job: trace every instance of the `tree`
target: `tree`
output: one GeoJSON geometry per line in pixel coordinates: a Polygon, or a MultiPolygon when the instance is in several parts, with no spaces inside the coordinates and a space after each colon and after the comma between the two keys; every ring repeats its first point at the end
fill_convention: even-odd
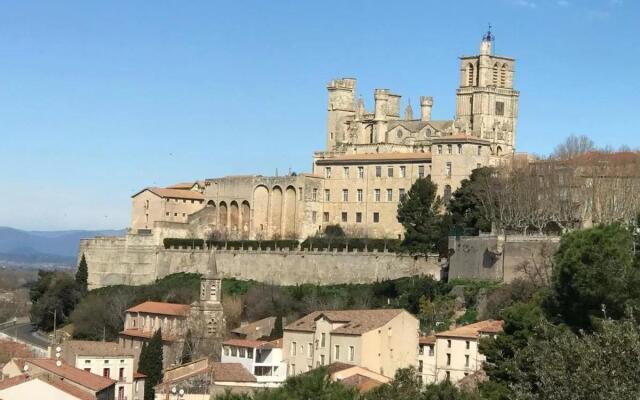
{"type": "Polygon", "coordinates": [[[555,255],[550,292],[545,301],[544,307],[550,319],[555,322],[564,322],[575,330],[593,328],[593,318],[608,318],[618,319],[624,316],[627,307],[640,299],[640,271],[634,262],[632,233],[620,224],[610,224],[574,232],[563,236],[558,250],[555,255]]]}
{"type": "Polygon", "coordinates": [[[484,167],[473,170],[469,178],[462,181],[460,186],[453,194],[447,208],[452,217],[452,225],[464,233],[465,230],[482,231],[487,232],[491,230],[491,221],[482,207],[478,195],[481,189],[480,183],[485,180],[490,179],[495,169],[488,167],[484,167]]]}
{"type": "Polygon", "coordinates": [[[398,206],[397,219],[403,226],[405,230],[405,236],[402,245],[402,247],[411,254],[420,254],[425,255],[437,251],[441,233],[441,227],[442,219],[439,213],[442,203],[441,198],[436,196],[437,186],[429,178],[417,179],[406,195],[400,201],[398,206]]]}
{"type": "Polygon", "coordinates": [[[327,225],[325,228],[324,232],[325,236],[330,237],[345,237],[345,233],[342,227],[338,224],[333,224],[335,225],[327,225]]]}
{"type": "Polygon", "coordinates": [[[158,329],[151,338],[146,346],[144,346],[141,352],[138,371],[146,375],[144,397],[145,400],[154,400],[155,396],[154,387],[162,380],[163,356],[163,349],[161,329],[158,329]]]}
{"type": "Polygon", "coordinates": [[[31,321],[41,329],[48,331],[53,330],[54,314],[59,326],[64,324],[74,309],[79,300],[80,296],[75,280],[68,274],[61,272],[51,272],[39,271],[39,279],[29,293],[33,303],[30,313],[31,321]]]}
{"type": "Polygon", "coordinates": [[[395,374],[393,382],[380,386],[372,391],[366,396],[367,400],[396,400],[419,399],[421,394],[422,384],[420,380],[420,377],[415,368],[409,367],[411,368],[398,369],[395,374]]]}
{"type": "Polygon", "coordinates": [[[195,348],[193,342],[192,333],[190,329],[188,329],[185,336],[185,340],[183,345],[181,359],[181,364],[185,364],[191,362],[193,358],[193,353],[195,348]]]}
{"type": "Polygon", "coordinates": [[[594,142],[591,139],[584,135],[577,136],[572,134],[562,143],[556,146],[551,156],[554,159],[565,160],[573,158],[578,155],[593,151],[596,149],[594,142]]]}
{"type": "Polygon", "coordinates": [[[309,372],[291,377],[286,380],[281,387],[269,390],[256,392],[254,396],[254,400],[282,400],[280,399],[295,400],[321,399],[326,400],[356,400],[358,396],[356,390],[345,386],[341,383],[332,381],[329,377],[326,368],[317,368],[309,372]]]}
{"type": "Polygon", "coordinates": [[[88,269],[84,253],[82,255],[81,260],[78,266],[77,271],[75,276],[75,280],[79,288],[80,292],[83,296],[87,293],[88,289],[88,269]]]}
{"type": "Polygon", "coordinates": [[[274,340],[279,339],[283,337],[283,317],[282,315],[278,315],[275,320],[273,329],[272,330],[270,337],[274,340]]]}

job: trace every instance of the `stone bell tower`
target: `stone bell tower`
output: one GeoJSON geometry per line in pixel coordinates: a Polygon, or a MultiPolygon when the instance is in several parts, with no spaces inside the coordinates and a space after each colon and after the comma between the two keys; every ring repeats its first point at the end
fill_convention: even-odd
{"type": "Polygon", "coordinates": [[[492,150],[495,155],[511,154],[515,150],[519,92],[513,88],[515,68],[515,59],[493,54],[495,39],[490,27],[487,33],[483,35],[479,54],[474,56],[464,56],[460,58],[460,85],[457,91],[457,98],[455,126],[456,133],[466,134],[492,141],[492,150]]]}
{"type": "Polygon", "coordinates": [[[215,250],[212,250],[209,255],[207,273],[201,278],[200,287],[200,299],[192,305],[192,321],[194,326],[201,336],[208,339],[220,339],[224,336],[226,325],[223,309],[221,301],[222,297],[222,292],[221,279],[218,275],[215,250]]]}

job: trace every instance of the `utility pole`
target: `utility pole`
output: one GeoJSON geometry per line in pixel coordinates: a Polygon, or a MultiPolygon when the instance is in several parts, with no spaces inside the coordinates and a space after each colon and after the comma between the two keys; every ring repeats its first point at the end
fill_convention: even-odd
{"type": "Polygon", "coordinates": [[[53,340],[52,349],[54,345],[55,347],[56,341],[56,333],[57,315],[57,309],[58,308],[54,309],[54,313],[53,332],[53,340]]]}

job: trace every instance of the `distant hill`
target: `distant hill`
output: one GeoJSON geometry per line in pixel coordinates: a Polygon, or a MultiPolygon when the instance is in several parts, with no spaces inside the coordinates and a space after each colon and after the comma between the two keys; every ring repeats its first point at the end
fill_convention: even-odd
{"type": "Polygon", "coordinates": [[[59,264],[75,264],[80,239],[98,236],[120,236],[125,234],[126,230],[101,230],[97,231],[81,230],[53,231],[27,231],[6,227],[0,227],[0,262],[32,264],[42,264],[46,263],[59,264]]]}

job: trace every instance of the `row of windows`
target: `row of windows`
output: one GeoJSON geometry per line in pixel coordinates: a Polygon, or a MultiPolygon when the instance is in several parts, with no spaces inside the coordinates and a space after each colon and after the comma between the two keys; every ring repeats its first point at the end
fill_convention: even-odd
{"type": "MultiPolygon", "coordinates": [[[[355,357],[355,346],[348,346],[346,357],[346,360],[350,361],[354,361],[355,357]]],[[[334,360],[340,360],[341,356],[340,345],[335,345],[333,355],[334,353],[334,360]]],[[[293,341],[295,342],[291,342],[290,349],[290,356],[297,356],[297,342],[293,341]]],[[[313,351],[312,343],[307,343],[307,349],[306,356],[310,359],[313,355],[312,349],[313,351]]],[[[324,334],[323,332],[322,344],[321,348],[325,348],[324,341],[324,334]]],[[[318,340],[316,340],[316,349],[320,348],[319,347],[318,340]]],[[[321,355],[321,359],[323,359],[324,355],[321,355]]],[[[302,344],[299,348],[303,349],[302,344]]]]}
{"type": "MultiPolygon", "coordinates": [[[[364,202],[364,193],[363,189],[356,189],[356,198],[357,202],[364,202]]],[[[376,188],[373,192],[374,201],[379,202],[381,201],[381,189],[376,188]]],[[[342,189],[342,202],[349,202],[349,189],[342,189]]],[[[394,201],[393,196],[393,189],[389,188],[386,191],[386,201],[394,201]]],[[[324,201],[328,202],[331,201],[331,193],[330,189],[324,189],[324,201]]],[[[405,196],[406,192],[404,188],[400,188],[398,191],[398,199],[401,200],[405,196]]],[[[317,201],[317,189],[313,189],[312,196],[312,201],[317,201]]]]}
{"type": "MultiPolygon", "coordinates": [[[[347,166],[342,168],[342,178],[350,178],[351,174],[351,167],[347,166]]],[[[407,174],[406,166],[398,166],[398,177],[405,178],[407,174]]],[[[361,166],[357,166],[357,178],[363,179],[365,175],[365,167],[361,166]]],[[[392,166],[388,166],[386,169],[386,177],[394,177],[396,167],[392,166]]],[[[383,171],[383,166],[375,166],[375,176],[379,178],[382,177],[383,171]]],[[[332,167],[325,167],[325,178],[329,179],[332,177],[333,171],[332,167]]],[[[423,179],[424,175],[425,166],[421,164],[418,168],[418,177],[423,179]]]]}
{"type": "Polygon", "coordinates": [[[252,348],[248,348],[231,346],[224,346],[224,352],[225,356],[253,359],[253,350],[252,348]]]}
{"type": "MultiPolygon", "coordinates": [[[[355,221],[350,220],[347,212],[341,212],[341,222],[346,223],[350,222],[361,223],[363,222],[363,212],[355,212],[355,221]]],[[[380,212],[372,212],[372,222],[377,224],[380,220],[380,212]]],[[[330,223],[330,212],[323,212],[323,223],[330,223]]],[[[312,223],[317,223],[317,211],[312,211],[312,223]]]]}
{"type": "MultiPolygon", "coordinates": [[[[166,212],[165,214],[166,216],[170,216],[171,213],[170,212],[166,212]]],[[[186,213],[182,213],[182,217],[186,217],[186,213]]],[[[177,217],[179,213],[174,213],[174,216],[177,217]]]]}
{"type": "MultiPolygon", "coordinates": [[[[166,202],[168,202],[172,201],[177,203],[181,201],[179,200],[182,200],[182,203],[187,203],[187,201],[186,199],[166,198],[166,202]]],[[[203,203],[204,200],[190,200],[190,203],[195,204],[196,202],[199,204],[203,203]]],[[[147,202],[147,208],[148,206],[148,200],[147,202]]]]}
{"type": "MultiPolygon", "coordinates": [[[[447,153],[449,155],[453,154],[453,148],[454,148],[452,144],[448,144],[446,147],[447,153]]],[[[458,144],[456,147],[456,154],[462,154],[463,146],[462,144],[458,144]]],[[[438,155],[444,154],[443,153],[443,145],[437,145],[436,151],[438,155]]],[[[476,155],[480,156],[482,153],[482,146],[478,145],[476,149],[476,155]]]]}

